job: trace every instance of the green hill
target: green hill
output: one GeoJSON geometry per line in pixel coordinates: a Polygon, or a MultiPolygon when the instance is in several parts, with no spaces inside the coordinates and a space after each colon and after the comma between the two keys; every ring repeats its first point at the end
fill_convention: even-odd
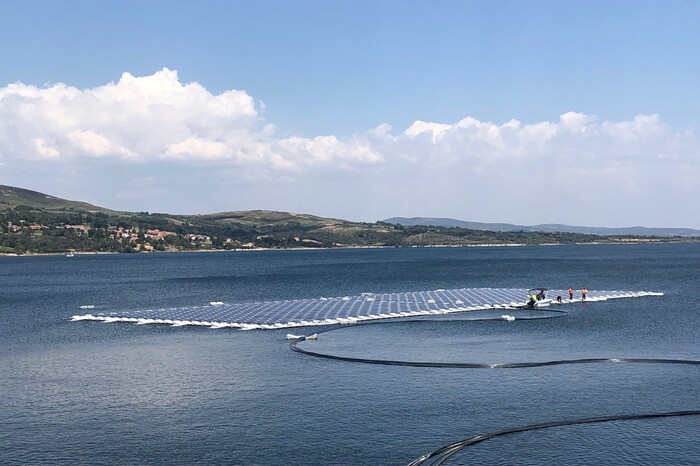
{"type": "Polygon", "coordinates": [[[181,215],[141,212],[120,212],[81,202],[68,200],[25,189],[0,185],[0,253],[55,253],[72,251],[128,252],[215,249],[354,247],[369,247],[462,246],[492,244],[564,244],[602,242],[616,243],[623,242],[692,241],[688,239],[611,235],[605,236],[568,232],[485,231],[479,229],[434,225],[404,225],[386,222],[364,223],[304,214],[261,210],[225,212],[197,215],[181,215]]]}
{"type": "Polygon", "coordinates": [[[26,189],[2,185],[0,185],[0,210],[4,210],[20,206],[24,206],[42,209],[48,211],[62,211],[71,210],[91,212],[116,213],[117,212],[84,202],[67,200],[38,192],[26,189]]]}
{"type": "Polygon", "coordinates": [[[293,222],[305,227],[314,226],[319,227],[331,225],[347,224],[354,223],[343,220],[326,218],[305,214],[290,213],[277,211],[257,210],[250,211],[240,211],[226,212],[189,216],[178,216],[182,218],[198,219],[202,221],[211,221],[223,224],[258,225],[259,226],[273,226],[293,222]]]}

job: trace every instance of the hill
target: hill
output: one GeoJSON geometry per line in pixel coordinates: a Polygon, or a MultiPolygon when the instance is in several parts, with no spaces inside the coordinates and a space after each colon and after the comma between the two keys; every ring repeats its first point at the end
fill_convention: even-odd
{"type": "Polygon", "coordinates": [[[211,249],[375,247],[453,246],[531,244],[562,244],[608,242],[682,241],[682,239],[620,235],[602,236],[572,232],[544,231],[497,231],[439,225],[403,225],[398,222],[362,223],[305,214],[261,210],[224,212],[198,215],[178,215],[163,213],[133,212],[120,212],[81,202],[67,200],[33,191],[0,185],[0,253],[57,253],[69,251],[115,252],[168,251],[211,249]]]}
{"type": "Polygon", "coordinates": [[[521,231],[526,232],[549,232],[570,233],[589,234],[606,236],[615,235],[650,236],[670,237],[674,236],[689,237],[695,237],[700,236],[700,230],[685,228],[653,228],[638,226],[617,228],[576,226],[560,224],[543,224],[528,226],[503,223],[485,223],[465,221],[449,218],[414,217],[410,218],[400,217],[393,217],[383,220],[383,222],[408,226],[423,225],[427,226],[454,227],[488,231],[511,232],[521,231]]]}
{"type": "Polygon", "coordinates": [[[95,212],[116,213],[117,212],[84,202],[67,200],[38,192],[26,189],[2,185],[0,185],[0,210],[11,208],[15,208],[19,206],[24,206],[43,209],[49,211],[64,211],[71,210],[91,212],[95,212]]]}

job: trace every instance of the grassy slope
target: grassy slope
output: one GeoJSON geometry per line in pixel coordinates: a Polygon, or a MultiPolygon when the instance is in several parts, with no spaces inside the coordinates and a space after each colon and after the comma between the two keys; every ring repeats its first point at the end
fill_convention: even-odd
{"type": "MultiPolygon", "coordinates": [[[[143,228],[157,228],[184,233],[198,233],[220,238],[231,237],[244,243],[254,241],[264,247],[292,247],[301,245],[305,242],[328,245],[362,246],[459,245],[496,243],[502,244],[515,243],[538,244],[584,242],[598,241],[606,238],[591,235],[550,233],[499,232],[455,228],[425,227],[403,227],[382,223],[362,223],[303,214],[261,210],[213,213],[200,215],[183,215],[119,212],[82,202],[67,200],[29,190],[0,185],[0,213],[16,206],[21,205],[43,210],[42,214],[57,218],[68,213],[102,212],[110,217],[109,224],[137,225],[143,228]]],[[[181,243],[178,247],[188,247],[181,243]]]]}
{"type": "MultiPolygon", "coordinates": [[[[207,224],[211,225],[230,226],[265,230],[275,228],[296,227],[302,232],[336,233],[342,231],[372,228],[372,224],[364,224],[335,219],[324,218],[312,215],[262,210],[225,212],[197,215],[183,215],[157,214],[174,225],[188,224],[193,225],[207,224]]],[[[120,212],[83,202],[68,200],[30,190],[10,186],[0,185],[0,211],[16,207],[21,205],[41,209],[48,212],[81,211],[86,212],[102,212],[114,217],[130,217],[133,213],[125,212],[120,212]]]]}
{"type": "Polygon", "coordinates": [[[100,212],[116,214],[117,212],[87,203],[78,201],[72,201],[21,188],[0,185],[0,209],[4,210],[10,208],[14,208],[19,205],[23,205],[43,209],[48,211],[71,210],[94,212],[100,212]]]}

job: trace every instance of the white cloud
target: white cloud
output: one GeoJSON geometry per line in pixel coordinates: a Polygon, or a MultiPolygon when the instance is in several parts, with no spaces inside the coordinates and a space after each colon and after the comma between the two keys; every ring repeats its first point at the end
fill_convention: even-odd
{"type": "Polygon", "coordinates": [[[52,159],[56,159],[59,157],[60,153],[58,149],[49,145],[44,139],[40,138],[34,138],[30,140],[31,147],[33,146],[35,153],[38,154],[39,158],[52,159]]]}
{"type": "Polygon", "coordinates": [[[595,118],[591,116],[575,112],[568,112],[560,116],[559,126],[563,132],[580,133],[586,132],[587,126],[593,122],[595,118]]]}
{"type": "Polygon", "coordinates": [[[393,166],[404,163],[436,168],[455,167],[479,172],[495,164],[516,164],[520,162],[568,164],[602,163],[607,160],[647,160],[653,158],[670,163],[676,158],[686,159],[697,145],[693,138],[676,135],[663,125],[658,115],[637,115],[630,121],[598,123],[595,116],[572,112],[561,115],[558,121],[527,124],[512,120],[500,125],[467,117],[455,123],[416,121],[401,133],[392,136],[392,127],[386,124],[342,141],[332,134],[308,138],[296,137],[276,138],[274,125],[263,123],[253,98],[244,91],[231,90],[215,95],[196,82],[184,84],[179,81],[177,72],[165,68],[149,76],[137,77],[125,72],[117,82],[82,90],[59,83],[43,88],[17,83],[0,88],[0,154],[9,159],[62,161],[87,158],[135,160],[226,162],[257,170],[296,172],[319,169],[360,169],[364,166],[393,166]]]}
{"type": "Polygon", "coordinates": [[[94,157],[146,161],[150,159],[209,161],[226,161],[259,169],[295,171],[305,167],[379,163],[383,159],[359,138],[343,143],[333,135],[310,138],[275,139],[275,125],[263,124],[253,98],[244,91],[229,90],[215,96],[198,83],[181,84],[175,71],[165,68],[149,76],[137,77],[125,72],[118,82],[83,90],[61,84],[43,88],[17,83],[0,88],[0,152],[9,158],[29,160],[69,160],[94,157]]]}
{"type": "Polygon", "coordinates": [[[448,160],[456,164],[466,162],[480,165],[497,163],[510,164],[520,161],[549,164],[577,164],[585,167],[589,164],[599,164],[616,159],[632,159],[635,164],[643,164],[655,159],[670,161],[675,158],[677,153],[688,155],[697,153],[698,145],[692,135],[683,135],[672,132],[662,123],[658,115],[637,115],[630,121],[598,123],[595,116],[572,112],[567,112],[560,117],[558,122],[541,122],[524,125],[515,119],[500,125],[467,117],[454,124],[432,123],[418,120],[391,142],[405,150],[409,145],[411,153],[429,154],[429,161],[448,160]]]}
{"type": "Polygon", "coordinates": [[[410,137],[421,137],[421,135],[426,135],[433,144],[437,143],[439,138],[447,131],[452,128],[453,125],[436,123],[430,123],[419,120],[417,120],[403,133],[410,137]]]}
{"type": "MultiPolygon", "coordinates": [[[[25,180],[35,173],[57,173],[53,167],[61,165],[65,179],[85,180],[89,176],[106,179],[116,173],[146,177],[154,185],[169,183],[158,188],[159,200],[177,197],[179,179],[197,174],[199,180],[213,179],[211,196],[229,200],[232,192],[251,199],[273,199],[308,198],[307,191],[330,206],[341,205],[351,191],[356,202],[350,208],[372,210],[381,217],[381,206],[411,205],[411,215],[443,215],[479,220],[538,222],[567,220],[558,216],[535,218],[523,213],[534,203],[565,212],[594,208],[614,216],[638,198],[657,212],[667,212],[666,204],[700,196],[700,146],[692,133],[678,133],[664,123],[659,115],[637,115],[626,121],[600,121],[597,116],[569,111],[549,121],[524,123],[514,119],[501,124],[466,116],[457,122],[415,121],[403,130],[384,124],[344,139],[334,135],[277,137],[276,128],[259,114],[265,106],[244,91],[230,90],[215,95],[198,83],[181,83],[176,72],[165,68],[149,76],[137,77],[125,72],[118,82],[83,90],[60,83],[41,88],[16,82],[0,88],[0,159],[5,175],[22,171],[25,180]],[[468,206],[485,204],[488,197],[491,211],[512,212],[492,219],[472,215],[468,206]],[[441,211],[447,205],[455,205],[456,212],[441,211]]],[[[402,214],[400,209],[385,207],[386,216],[402,214]]],[[[121,199],[128,199],[121,186],[112,186],[121,199]]],[[[347,217],[364,218],[366,214],[350,213],[347,217]]],[[[148,190],[133,188],[145,197],[148,190]]],[[[169,210],[166,205],[148,210],[169,210]]]]}
{"type": "MultiPolygon", "coordinates": [[[[81,90],[61,84],[43,88],[16,83],[0,89],[0,131],[3,153],[15,158],[44,159],[66,159],[86,157],[103,157],[143,159],[170,155],[169,148],[174,145],[187,143],[194,137],[211,143],[220,142],[235,135],[240,139],[251,138],[258,118],[253,99],[243,91],[229,91],[214,96],[197,83],[180,84],[176,72],[166,68],[149,76],[137,78],[125,72],[119,81],[95,88],[81,90]],[[24,141],[36,141],[30,145],[24,141]]],[[[210,158],[210,151],[205,151],[203,158],[210,158]]],[[[198,154],[188,153],[196,158],[198,154]]]]}
{"type": "Polygon", "coordinates": [[[334,136],[318,136],[312,139],[297,137],[286,138],[278,141],[280,152],[290,159],[295,159],[300,166],[326,166],[337,164],[347,167],[348,164],[374,164],[383,162],[382,156],[373,150],[369,142],[360,138],[354,138],[346,143],[340,141],[334,136]]]}
{"type": "Polygon", "coordinates": [[[162,158],[172,158],[176,159],[197,158],[205,160],[214,160],[228,157],[228,149],[226,144],[222,142],[209,140],[190,136],[185,140],[180,142],[168,144],[165,151],[162,155],[162,158]]]}

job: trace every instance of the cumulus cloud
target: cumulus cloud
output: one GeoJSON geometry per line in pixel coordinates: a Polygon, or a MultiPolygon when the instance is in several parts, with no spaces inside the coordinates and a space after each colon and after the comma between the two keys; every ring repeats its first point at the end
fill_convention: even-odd
{"type": "Polygon", "coordinates": [[[560,116],[559,121],[527,124],[512,120],[500,125],[467,117],[454,124],[447,124],[416,121],[394,140],[398,144],[418,146],[414,151],[425,154],[430,153],[433,160],[444,158],[467,160],[478,160],[484,163],[501,159],[512,161],[524,158],[531,160],[546,159],[554,161],[567,157],[575,157],[581,160],[603,160],[617,155],[622,156],[631,152],[638,153],[641,146],[646,148],[640,155],[646,158],[658,157],[657,150],[675,148],[688,151],[695,142],[691,139],[671,132],[661,123],[658,115],[636,115],[632,121],[598,123],[596,117],[574,112],[569,112],[560,116]]]}
{"type": "Polygon", "coordinates": [[[697,152],[697,145],[691,136],[677,135],[664,126],[658,115],[637,115],[630,121],[598,122],[595,116],[572,112],[561,115],[557,121],[525,124],[513,119],[501,125],[467,117],[455,123],[416,121],[400,133],[392,134],[392,127],[386,124],[342,141],[334,135],[277,138],[274,125],[264,123],[259,109],[265,108],[244,91],[232,90],[214,95],[198,83],[181,83],[176,72],[165,68],[151,75],[139,77],[124,72],[118,82],[83,90],[63,84],[40,87],[17,83],[0,88],[0,155],[5,159],[63,161],[94,158],[130,161],[198,161],[204,163],[225,162],[251,169],[294,173],[311,169],[361,169],[368,166],[418,165],[430,168],[460,167],[478,172],[496,164],[555,163],[564,166],[611,162],[615,166],[622,160],[663,160],[667,163],[680,159],[688,160],[688,153],[697,152]]]}
{"type": "MultiPolygon", "coordinates": [[[[656,211],[666,211],[664,205],[700,194],[700,147],[693,133],[679,133],[664,123],[659,115],[637,115],[623,121],[605,121],[595,116],[571,111],[549,120],[525,123],[517,120],[495,123],[468,116],[454,122],[416,120],[405,128],[394,128],[387,123],[348,137],[329,135],[277,137],[275,126],[262,117],[265,106],[243,90],[229,90],[216,95],[197,83],[181,83],[176,72],[165,68],[149,76],[137,77],[125,72],[117,82],[83,90],[63,84],[39,87],[16,82],[0,88],[0,171],[7,182],[22,185],[22,181],[42,176],[42,183],[26,184],[43,190],[44,179],[55,174],[60,166],[62,188],[91,180],[97,193],[107,183],[120,199],[170,199],[181,194],[177,206],[192,202],[191,211],[198,211],[198,201],[187,192],[211,190],[210,198],[227,199],[234,193],[251,200],[250,208],[258,208],[261,199],[269,199],[269,208],[277,208],[273,199],[317,199],[328,204],[329,215],[344,215],[330,210],[351,197],[358,212],[347,216],[364,219],[370,208],[379,219],[382,205],[412,205],[409,215],[438,215],[487,220],[529,222],[566,221],[559,216],[531,219],[528,206],[535,203],[561,212],[561,201],[616,216],[636,199],[644,198],[645,207],[654,205],[656,211]],[[491,219],[445,210],[447,198],[459,206],[485,205],[485,198],[493,199],[491,209],[512,213],[491,219]],[[131,176],[148,181],[149,185],[123,185],[131,176]],[[190,185],[190,189],[180,189],[191,178],[190,185]]],[[[386,217],[403,213],[387,206],[386,217]]],[[[286,206],[291,210],[310,210],[303,207],[286,206]]],[[[167,205],[154,208],[169,211],[167,205]]]]}
{"type": "Polygon", "coordinates": [[[117,82],[82,90],[61,83],[42,88],[16,82],[0,89],[0,153],[9,158],[28,160],[67,160],[85,158],[108,158],[146,161],[155,159],[176,160],[224,161],[278,170],[297,170],[305,166],[355,163],[363,164],[381,162],[381,157],[360,141],[341,142],[333,136],[320,136],[312,139],[296,138],[282,140],[274,138],[274,125],[264,125],[253,98],[244,91],[231,90],[215,95],[197,83],[182,84],[176,72],[165,68],[149,76],[137,77],[125,72],[117,82]]]}

